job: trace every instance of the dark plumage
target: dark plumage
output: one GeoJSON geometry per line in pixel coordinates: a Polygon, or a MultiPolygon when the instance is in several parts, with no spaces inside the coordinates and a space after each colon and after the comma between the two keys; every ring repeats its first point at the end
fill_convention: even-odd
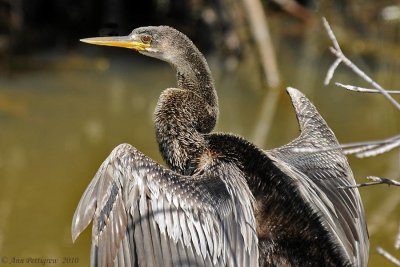
{"type": "Polygon", "coordinates": [[[169,62],[177,71],[177,88],[168,88],[161,93],[155,112],[156,137],[163,157],[168,165],[168,169],[156,163],[128,144],[117,146],[103,163],[82,197],[73,218],[72,231],[74,241],[93,219],[91,266],[338,266],[367,266],[369,244],[362,203],[357,189],[339,189],[340,186],[354,185],[354,179],[345,157],[339,149],[305,152],[307,148],[330,148],[339,146],[335,136],[307,98],[294,88],[288,88],[302,130],[299,137],[287,145],[268,151],[263,151],[240,137],[222,133],[211,133],[216,123],[218,115],[218,102],[210,71],[204,57],[186,36],[169,26],[136,28],[129,36],[83,39],[87,43],[131,48],[143,54],[169,62]]]}

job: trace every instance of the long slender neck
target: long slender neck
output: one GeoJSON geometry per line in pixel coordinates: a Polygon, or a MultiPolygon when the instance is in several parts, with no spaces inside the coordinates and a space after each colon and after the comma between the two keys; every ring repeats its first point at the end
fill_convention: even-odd
{"type": "Polygon", "coordinates": [[[190,175],[196,168],[199,158],[207,147],[203,134],[211,132],[216,123],[218,112],[218,102],[211,75],[209,68],[203,56],[190,41],[184,40],[189,42],[181,49],[181,54],[175,56],[170,62],[177,72],[177,84],[178,88],[170,88],[165,90],[161,95],[156,109],[155,116],[156,134],[162,156],[171,168],[181,173],[190,175]]]}
{"type": "Polygon", "coordinates": [[[198,51],[196,47],[192,46],[190,48],[186,49],[184,54],[182,56],[180,61],[176,62],[171,62],[171,65],[176,69],[177,81],[178,88],[192,91],[194,93],[205,100],[207,104],[218,109],[218,103],[216,91],[213,82],[210,70],[206,61],[202,54],[198,51]]]}

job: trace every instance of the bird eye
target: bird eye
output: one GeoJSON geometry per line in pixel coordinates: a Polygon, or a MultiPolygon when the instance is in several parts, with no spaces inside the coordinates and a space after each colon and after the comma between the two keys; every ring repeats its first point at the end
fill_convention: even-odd
{"type": "Polygon", "coordinates": [[[141,39],[143,43],[148,44],[150,43],[152,39],[150,35],[145,35],[141,36],[141,39]]]}

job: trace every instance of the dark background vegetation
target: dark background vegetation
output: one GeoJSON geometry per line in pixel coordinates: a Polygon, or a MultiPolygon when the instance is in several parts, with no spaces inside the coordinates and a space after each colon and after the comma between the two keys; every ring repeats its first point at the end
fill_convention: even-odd
{"type": "MultiPolygon", "coordinates": [[[[257,49],[242,1],[226,0],[155,0],[151,1],[105,0],[0,0],[0,259],[53,258],[60,260],[54,266],[62,265],[62,259],[77,259],[79,263],[69,262],[73,266],[87,266],[89,260],[90,230],[84,232],[74,245],[71,240],[70,227],[73,213],[81,195],[101,163],[115,146],[126,141],[161,163],[154,137],[152,114],[160,91],[175,84],[174,73],[167,64],[141,56],[129,50],[89,46],[78,42],[80,38],[111,35],[126,35],[135,27],[149,25],[170,25],[187,34],[205,54],[212,69],[220,100],[221,115],[216,130],[233,132],[255,142],[254,131],[262,123],[260,114],[268,88],[260,63],[257,49]]],[[[334,59],[327,48],[331,45],[322,26],[321,16],[327,17],[345,53],[360,67],[387,89],[398,89],[400,84],[400,6],[398,1],[353,0],[349,1],[272,1],[262,1],[268,21],[281,81],[279,87],[280,95],[268,135],[256,143],[265,148],[272,148],[286,143],[298,135],[298,126],[289,100],[284,90],[289,85],[300,89],[311,99],[336,134],[341,143],[381,139],[397,134],[400,130],[399,112],[381,96],[352,93],[331,85],[324,88],[323,81],[327,70],[334,59]]],[[[360,189],[365,206],[371,241],[370,266],[391,266],[388,262],[374,251],[378,244],[398,256],[392,247],[399,227],[400,198],[399,189],[379,186],[360,189]]],[[[376,175],[399,180],[400,166],[399,150],[373,158],[361,159],[349,157],[357,182],[364,182],[366,175],[376,175]]],[[[340,67],[333,80],[363,86],[368,86],[344,67],[340,67]]]]}

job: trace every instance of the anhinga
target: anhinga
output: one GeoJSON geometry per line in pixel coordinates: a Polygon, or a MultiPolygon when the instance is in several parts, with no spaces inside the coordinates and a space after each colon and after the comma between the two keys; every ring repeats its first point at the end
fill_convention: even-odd
{"type": "Polygon", "coordinates": [[[165,26],[136,28],[129,36],[88,38],[80,41],[92,44],[130,48],[142,54],[166,61],[175,68],[177,76],[177,87],[164,90],[159,99],[155,112],[156,137],[161,153],[169,168],[164,167],[147,157],[130,144],[122,144],[115,148],[103,163],[81,198],[73,219],[72,230],[73,241],[93,220],[91,258],[91,266],[367,266],[369,244],[363,206],[357,189],[341,189],[355,183],[352,173],[333,133],[308,99],[296,89],[288,88],[301,129],[300,136],[285,146],[267,151],[262,150],[240,137],[224,133],[211,133],[216,123],[218,115],[218,100],[209,68],[204,57],[186,36],[173,28],[165,26]],[[297,148],[316,149],[313,153],[297,148]]]}

